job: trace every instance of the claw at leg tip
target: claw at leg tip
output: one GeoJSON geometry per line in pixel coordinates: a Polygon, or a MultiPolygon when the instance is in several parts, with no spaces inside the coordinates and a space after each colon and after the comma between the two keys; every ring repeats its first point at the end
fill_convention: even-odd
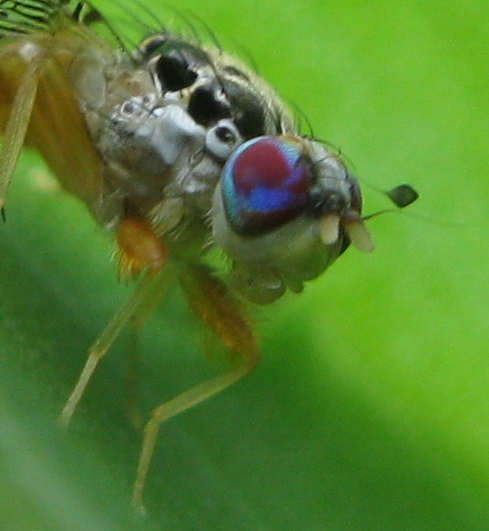
{"type": "Polygon", "coordinates": [[[146,508],[142,499],[140,495],[133,494],[132,504],[137,517],[143,519],[147,518],[148,514],[146,508]]]}

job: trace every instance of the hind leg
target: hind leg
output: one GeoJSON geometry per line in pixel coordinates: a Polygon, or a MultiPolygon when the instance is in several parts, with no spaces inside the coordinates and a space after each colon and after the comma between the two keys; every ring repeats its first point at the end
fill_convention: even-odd
{"type": "Polygon", "coordinates": [[[154,451],[160,426],[163,422],[216,395],[236,383],[252,371],[259,361],[260,353],[251,325],[239,301],[232,296],[222,282],[215,278],[203,267],[194,266],[183,272],[180,279],[190,305],[200,319],[217,335],[232,357],[233,366],[228,372],[199,384],[155,408],[145,427],[142,448],[133,493],[133,503],[138,510],[144,513],[143,492],[148,472],[154,451]]]}

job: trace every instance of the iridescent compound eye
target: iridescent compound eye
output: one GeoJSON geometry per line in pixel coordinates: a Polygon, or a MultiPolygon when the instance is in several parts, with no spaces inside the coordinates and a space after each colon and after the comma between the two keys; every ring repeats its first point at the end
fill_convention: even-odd
{"type": "Polygon", "coordinates": [[[284,138],[270,137],[258,137],[243,144],[230,156],[224,167],[222,175],[222,200],[228,221],[236,233],[245,236],[258,236],[273,230],[291,221],[305,211],[309,201],[310,177],[310,163],[302,154],[297,144],[284,138]]]}

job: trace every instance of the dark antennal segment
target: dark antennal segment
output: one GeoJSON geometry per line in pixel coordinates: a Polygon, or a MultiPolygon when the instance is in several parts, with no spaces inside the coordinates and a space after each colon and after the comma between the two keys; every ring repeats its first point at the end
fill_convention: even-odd
{"type": "Polygon", "coordinates": [[[398,212],[415,202],[419,197],[418,193],[410,184],[403,183],[391,189],[381,191],[381,193],[387,197],[397,208],[395,209],[387,209],[372,213],[363,217],[364,220],[368,220],[385,213],[398,212]]]}
{"type": "Polygon", "coordinates": [[[410,205],[418,199],[419,195],[414,188],[407,184],[402,184],[384,192],[387,197],[399,208],[404,208],[410,205]]]}

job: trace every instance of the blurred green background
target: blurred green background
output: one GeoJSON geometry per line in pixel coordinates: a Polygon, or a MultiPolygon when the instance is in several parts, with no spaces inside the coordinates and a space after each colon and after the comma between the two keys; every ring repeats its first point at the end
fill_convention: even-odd
{"type": "MultiPolygon", "coordinates": [[[[71,427],[64,435],[54,421],[84,362],[87,348],[132,289],[116,282],[110,243],[75,200],[42,185],[44,166],[32,153],[23,157],[9,200],[6,223],[0,227],[0,524],[2,530],[172,529],[185,530],[489,530],[489,285],[488,281],[489,247],[484,239],[489,227],[487,209],[489,153],[489,3],[481,1],[327,2],[320,0],[259,1],[180,0],[178,11],[196,14],[212,28],[225,48],[254,58],[262,75],[292,104],[308,116],[316,136],[339,146],[362,181],[367,213],[388,206],[376,188],[389,188],[407,180],[419,190],[422,199],[403,214],[383,215],[369,222],[378,249],[368,257],[351,248],[322,278],[310,284],[304,294],[286,299],[259,313],[264,362],[245,382],[163,426],[146,491],[149,520],[135,519],[129,500],[141,436],[127,422],[125,405],[127,336],[121,339],[99,369],[71,427]]],[[[189,315],[181,295],[175,290],[143,332],[141,388],[144,412],[210,374],[200,350],[199,328],[189,315]]],[[[147,1],[162,22],[168,21],[168,12],[147,1]]]]}

